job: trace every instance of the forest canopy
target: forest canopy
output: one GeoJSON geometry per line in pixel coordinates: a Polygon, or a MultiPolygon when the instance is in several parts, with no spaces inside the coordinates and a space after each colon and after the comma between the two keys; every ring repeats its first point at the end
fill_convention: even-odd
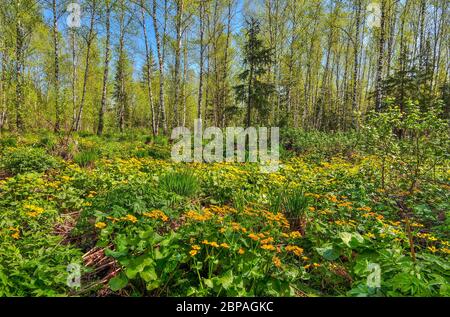
{"type": "Polygon", "coordinates": [[[449,107],[449,10],[447,1],[403,0],[251,1],[223,0],[91,0],[87,1],[41,0],[3,1],[0,14],[0,129],[17,130],[42,129],[86,131],[102,134],[104,130],[113,131],[135,128],[150,130],[153,134],[168,133],[169,129],[178,126],[192,126],[194,118],[201,118],[209,125],[220,126],[248,124],[250,115],[254,124],[334,131],[343,131],[357,128],[370,110],[384,110],[388,97],[404,111],[407,101],[418,102],[426,109],[440,103],[448,117],[449,107]]]}

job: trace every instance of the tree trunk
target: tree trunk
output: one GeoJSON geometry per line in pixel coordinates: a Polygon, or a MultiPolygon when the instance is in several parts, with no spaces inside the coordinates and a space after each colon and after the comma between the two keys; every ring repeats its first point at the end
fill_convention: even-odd
{"type": "Polygon", "coordinates": [[[174,73],[175,85],[174,89],[175,93],[174,100],[174,125],[177,126],[179,125],[179,116],[180,94],[180,84],[181,86],[180,79],[181,56],[182,36],[182,28],[183,12],[184,0],[177,0],[176,3],[177,10],[176,19],[176,35],[175,58],[175,66],[174,73]]]}
{"type": "Polygon", "coordinates": [[[59,86],[60,88],[59,59],[59,49],[58,32],[57,17],[56,0],[52,0],[53,24],[53,33],[54,55],[54,78],[55,100],[55,121],[54,132],[60,132],[61,116],[61,106],[59,102],[60,96],[60,91],[59,86]]]}
{"type": "Polygon", "coordinates": [[[151,53],[147,35],[147,31],[146,27],[144,11],[144,2],[145,1],[141,0],[142,12],[141,10],[142,22],[143,34],[144,38],[146,53],[146,79],[147,89],[149,101],[152,120],[151,125],[152,123],[152,132],[154,136],[157,135],[156,120],[156,116],[154,107],[154,103],[152,89],[152,64],[151,53]]]}
{"type": "Polygon", "coordinates": [[[203,79],[204,63],[203,65],[204,59],[204,5],[204,0],[200,0],[199,11],[199,17],[200,27],[199,25],[200,33],[200,54],[199,77],[199,87],[198,91],[197,114],[197,118],[200,119],[202,118],[202,110],[203,88],[203,79]]]}
{"type": "Polygon", "coordinates": [[[359,57],[360,35],[361,13],[361,0],[357,0],[356,7],[355,31],[354,54],[353,84],[352,105],[352,124],[353,128],[357,128],[356,113],[359,109],[358,102],[358,79],[359,63],[358,65],[359,57]]]}
{"type": "Polygon", "coordinates": [[[94,38],[94,28],[96,8],[96,0],[92,0],[91,6],[90,24],[87,41],[84,76],[83,79],[83,84],[81,100],[75,124],[75,131],[79,131],[81,127],[81,123],[86,96],[88,76],[89,76],[91,46],[94,38]]]}
{"type": "MultiPolygon", "coordinates": [[[[161,42],[159,31],[157,17],[157,5],[156,0],[153,0],[153,7],[152,16],[157,47],[157,51],[159,66],[159,73],[160,77],[159,80],[159,104],[163,129],[164,134],[167,134],[167,124],[165,108],[164,97],[164,57],[162,52],[163,48],[161,42]]],[[[159,121],[156,128],[159,130],[159,121]]]]}
{"type": "Polygon", "coordinates": [[[382,85],[383,75],[384,57],[385,35],[385,14],[386,0],[381,0],[381,17],[380,24],[378,50],[378,57],[376,75],[375,108],[377,112],[381,111],[382,103],[382,85]]]}
{"type": "Polygon", "coordinates": [[[101,107],[100,107],[98,124],[97,135],[101,136],[103,132],[104,124],[104,114],[106,110],[107,93],[108,81],[109,68],[110,56],[110,37],[111,33],[110,28],[110,23],[111,5],[109,0],[105,0],[106,4],[106,25],[105,23],[106,33],[105,51],[104,68],[102,88],[101,107]]]}

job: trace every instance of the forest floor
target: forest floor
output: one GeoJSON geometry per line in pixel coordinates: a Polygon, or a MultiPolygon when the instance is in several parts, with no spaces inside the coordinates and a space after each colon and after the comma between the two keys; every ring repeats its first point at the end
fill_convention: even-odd
{"type": "Polygon", "coordinates": [[[0,157],[0,296],[24,295],[33,296],[103,296],[115,294],[123,296],[399,296],[450,296],[449,233],[450,172],[447,168],[437,169],[434,180],[418,182],[412,192],[395,180],[383,188],[380,184],[380,160],[375,156],[357,152],[321,157],[312,154],[292,155],[283,159],[277,173],[261,173],[257,163],[175,163],[170,160],[170,147],[167,141],[146,142],[145,138],[125,139],[78,135],[72,146],[73,154],[57,152],[56,137],[36,135],[21,137],[5,136],[1,138],[0,157]]]}

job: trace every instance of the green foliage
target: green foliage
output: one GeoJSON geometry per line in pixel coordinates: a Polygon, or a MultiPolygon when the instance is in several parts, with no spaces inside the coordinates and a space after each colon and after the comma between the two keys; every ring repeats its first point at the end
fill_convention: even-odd
{"type": "Polygon", "coordinates": [[[282,210],[286,214],[288,218],[293,219],[298,219],[303,216],[309,204],[309,199],[304,195],[304,191],[299,188],[295,188],[290,190],[282,189],[280,190],[271,197],[271,210],[276,212],[282,210]]]}
{"type": "Polygon", "coordinates": [[[197,178],[189,171],[182,171],[180,172],[172,172],[162,176],[159,183],[162,189],[171,192],[175,193],[179,195],[187,197],[191,197],[195,196],[199,189],[199,184],[197,178]]]}
{"type": "MultiPolygon", "coordinates": [[[[143,137],[130,135],[133,140],[122,142],[115,135],[109,140],[95,136],[77,137],[74,143],[82,152],[96,151],[106,158],[95,162],[95,168],[85,169],[69,162],[44,173],[22,173],[0,180],[0,295],[47,296],[75,294],[95,296],[102,283],[113,295],[130,296],[294,296],[301,294],[319,296],[449,296],[448,255],[449,251],[447,211],[449,207],[447,151],[436,144],[428,144],[427,134],[444,141],[444,134],[429,126],[435,117],[420,112],[412,122],[427,122],[425,129],[404,121],[404,137],[399,140],[389,127],[390,115],[383,113],[365,148],[369,155],[356,150],[351,156],[333,156],[333,144],[322,161],[315,150],[284,160],[276,173],[262,173],[257,163],[242,164],[238,163],[188,164],[153,158],[145,152],[156,143],[143,145],[143,137]],[[84,268],[81,289],[69,288],[66,283],[68,264],[82,264],[81,255],[95,247],[105,249],[105,256],[118,261],[110,267],[99,269],[95,261],[84,268]],[[380,189],[379,174],[385,147],[383,133],[399,148],[397,156],[388,156],[386,165],[399,166],[394,173],[390,167],[385,190],[380,189]],[[418,152],[420,170],[414,190],[409,192],[413,175],[407,175],[415,166],[418,152]],[[413,146],[417,140],[419,134],[419,152],[413,146]],[[112,270],[117,271],[114,276],[108,275],[112,270]],[[141,149],[146,155],[136,155],[141,149]]],[[[2,162],[16,151],[26,149],[36,150],[40,137],[30,135],[20,140],[18,148],[5,147],[2,162]]],[[[320,147],[325,147],[335,136],[315,136],[320,147]]]]}
{"type": "Polygon", "coordinates": [[[82,167],[89,167],[93,166],[96,160],[98,160],[99,156],[98,151],[94,149],[88,149],[90,150],[85,150],[78,153],[74,155],[73,161],[82,167]]]}
{"type": "Polygon", "coordinates": [[[18,148],[14,150],[3,155],[0,159],[0,166],[7,172],[15,175],[18,174],[30,172],[43,172],[49,169],[58,167],[58,163],[56,159],[46,153],[43,149],[33,148],[18,148]]]}

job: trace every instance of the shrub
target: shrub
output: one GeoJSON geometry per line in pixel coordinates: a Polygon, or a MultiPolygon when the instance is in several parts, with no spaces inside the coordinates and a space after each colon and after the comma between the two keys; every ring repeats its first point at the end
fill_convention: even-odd
{"type": "Polygon", "coordinates": [[[175,193],[182,196],[188,197],[192,197],[197,193],[199,188],[199,184],[197,179],[191,172],[187,171],[183,171],[181,172],[173,172],[165,175],[161,178],[160,182],[160,186],[166,191],[175,193]]]}
{"type": "Polygon", "coordinates": [[[15,175],[23,173],[32,172],[43,172],[51,168],[54,168],[58,166],[56,159],[46,153],[43,149],[27,148],[20,148],[5,154],[1,159],[0,165],[8,172],[15,175]]]}
{"type": "Polygon", "coordinates": [[[9,147],[15,147],[17,146],[17,142],[16,138],[12,137],[8,137],[0,139],[0,148],[9,147]]]}

